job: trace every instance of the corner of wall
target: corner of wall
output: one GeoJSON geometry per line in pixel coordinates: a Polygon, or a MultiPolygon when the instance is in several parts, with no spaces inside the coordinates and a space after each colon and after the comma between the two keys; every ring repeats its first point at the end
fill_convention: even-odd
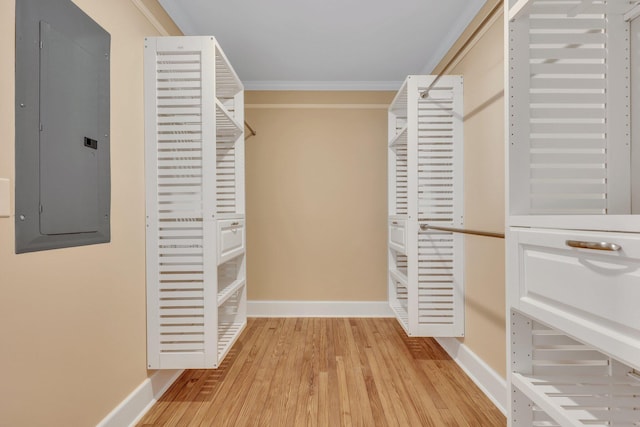
{"type": "Polygon", "coordinates": [[[455,338],[436,338],[437,341],[452,358],[480,389],[495,405],[506,417],[507,397],[507,385],[506,380],[499,375],[478,356],[465,345],[455,338]]]}
{"type": "Polygon", "coordinates": [[[179,377],[184,370],[161,370],[156,372],[142,383],[100,422],[96,427],[115,427],[132,426],[136,424],[144,415],[158,400],[162,395],[179,377]]]}

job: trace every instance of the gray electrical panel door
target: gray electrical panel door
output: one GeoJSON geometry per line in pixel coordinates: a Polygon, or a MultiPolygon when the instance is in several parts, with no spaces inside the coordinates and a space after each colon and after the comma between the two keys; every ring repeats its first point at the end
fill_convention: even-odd
{"type": "Polygon", "coordinates": [[[47,23],[41,22],[40,88],[41,96],[40,114],[41,120],[40,143],[40,197],[41,201],[40,226],[41,233],[47,235],[98,231],[99,226],[98,209],[98,158],[97,154],[98,128],[98,74],[97,65],[101,58],[96,58],[94,53],[86,50],[72,39],[58,32],[47,23]]]}
{"type": "Polygon", "coordinates": [[[110,35],[70,0],[16,0],[16,193],[16,252],[21,253],[56,248],[110,242],[110,35]]]}

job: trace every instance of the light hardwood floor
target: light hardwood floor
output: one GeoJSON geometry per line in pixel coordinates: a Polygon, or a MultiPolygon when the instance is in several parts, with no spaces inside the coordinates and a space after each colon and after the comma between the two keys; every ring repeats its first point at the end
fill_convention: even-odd
{"type": "Polygon", "coordinates": [[[506,426],[506,419],[436,342],[429,338],[408,338],[395,319],[261,318],[249,319],[247,327],[218,370],[187,370],[144,417],[137,426],[273,426],[277,427],[302,426],[459,426],[481,427],[506,426]]]}

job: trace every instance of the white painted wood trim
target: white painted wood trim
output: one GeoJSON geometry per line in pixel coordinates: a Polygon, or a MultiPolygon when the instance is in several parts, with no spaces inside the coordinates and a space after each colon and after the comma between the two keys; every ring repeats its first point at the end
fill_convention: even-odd
{"type": "Polygon", "coordinates": [[[172,18],[176,24],[178,26],[185,36],[193,35],[197,35],[197,32],[193,29],[195,28],[188,16],[184,11],[181,2],[158,0],[159,3],[172,18]]]}
{"type": "Polygon", "coordinates": [[[526,14],[529,8],[533,2],[530,0],[518,0],[508,11],[508,21],[514,21],[526,14]]]}
{"type": "Polygon", "coordinates": [[[183,370],[159,370],[144,381],[102,420],[96,427],[113,427],[134,426],[144,415],[158,400],[162,395],[177,379],[182,374],[183,370]]]}
{"type": "Polygon", "coordinates": [[[263,90],[292,91],[318,90],[337,91],[397,91],[402,85],[403,81],[244,81],[245,90],[263,90]]]}
{"type": "Polygon", "coordinates": [[[139,10],[143,15],[153,26],[157,30],[161,36],[169,36],[169,32],[166,29],[156,18],[146,6],[139,0],[130,0],[139,10]]]}
{"type": "Polygon", "coordinates": [[[454,61],[445,69],[440,72],[447,72],[454,69],[458,64],[464,60],[464,59],[484,36],[489,29],[491,29],[495,22],[499,20],[503,20],[504,11],[496,14],[489,20],[469,43],[465,48],[463,52],[461,52],[458,58],[454,61]]]}
{"type": "Polygon", "coordinates": [[[455,338],[436,338],[437,341],[452,358],[474,382],[506,417],[507,397],[508,395],[507,382],[468,347],[455,338]]]}
{"type": "Polygon", "coordinates": [[[248,301],[247,306],[247,316],[250,317],[395,317],[387,301],[278,301],[248,301]]]}
{"type": "Polygon", "coordinates": [[[467,13],[459,16],[457,21],[454,25],[450,26],[450,30],[448,34],[443,34],[441,38],[440,48],[437,53],[431,56],[432,59],[423,67],[419,74],[434,74],[433,71],[441,61],[442,62],[447,53],[459,38],[474,18],[480,11],[485,2],[478,2],[476,7],[467,11],[467,13]]]}

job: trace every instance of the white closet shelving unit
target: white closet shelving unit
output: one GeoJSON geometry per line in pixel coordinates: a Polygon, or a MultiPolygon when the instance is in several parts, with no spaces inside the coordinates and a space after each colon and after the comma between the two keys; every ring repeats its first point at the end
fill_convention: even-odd
{"type": "Polygon", "coordinates": [[[389,186],[389,266],[389,303],[399,322],[409,336],[464,336],[464,310],[463,241],[461,235],[423,228],[424,225],[459,227],[463,225],[462,175],[463,131],[462,76],[442,76],[427,93],[427,90],[437,77],[412,75],[407,77],[388,110],[389,128],[388,182],[389,186]]]}
{"type": "Polygon", "coordinates": [[[508,350],[509,425],[513,427],[530,426],[606,426],[625,427],[640,426],[640,299],[640,224],[638,196],[639,143],[631,136],[632,124],[640,123],[638,111],[631,108],[640,84],[637,16],[640,12],[636,1],[512,0],[506,2],[507,108],[507,259],[508,350]]]}
{"type": "Polygon", "coordinates": [[[246,324],[246,287],[244,179],[244,97],[243,86],[215,39],[211,37],[190,37],[162,37],[145,39],[145,121],[147,236],[147,339],[148,365],[149,369],[217,368],[246,324]]]}

